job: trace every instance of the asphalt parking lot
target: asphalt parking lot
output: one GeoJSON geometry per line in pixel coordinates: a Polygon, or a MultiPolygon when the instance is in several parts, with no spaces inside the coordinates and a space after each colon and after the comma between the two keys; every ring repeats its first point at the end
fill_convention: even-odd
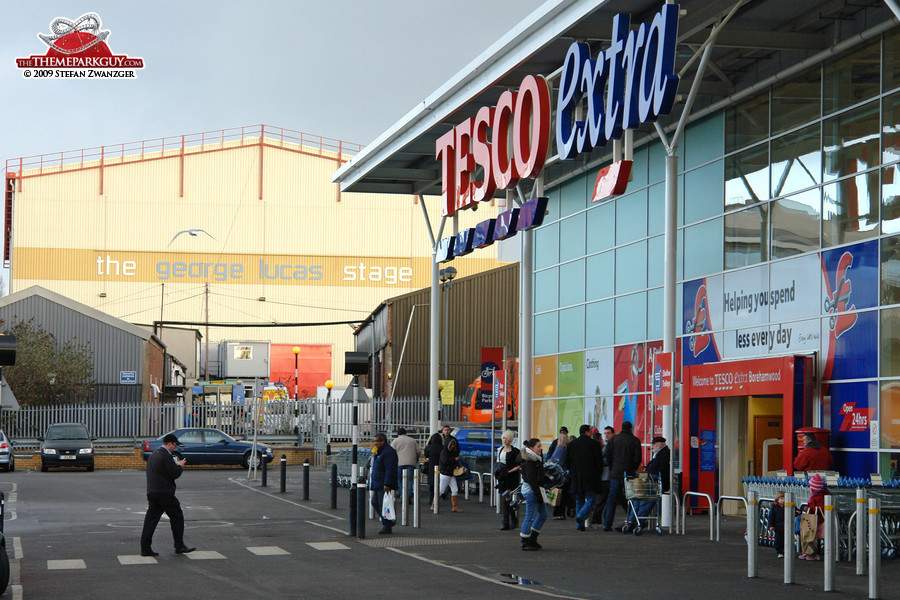
{"type": "MultiPolygon", "coordinates": [[[[338,598],[361,597],[419,598],[433,594],[440,598],[472,598],[490,594],[516,597],[597,598],[788,598],[793,599],[822,597],[822,563],[796,561],[793,586],[782,584],[782,564],[771,549],[760,549],[760,578],[748,580],[742,519],[726,519],[722,542],[709,542],[706,516],[689,517],[687,536],[625,535],[594,530],[575,532],[573,521],[548,521],[541,536],[542,552],[521,552],[516,531],[499,532],[499,516],[475,495],[462,503],[464,514],[451,514],[448,501],[440,515],[423,512],[420,528],[396,526],[394,536],[377,536],[378,524],[368,520],[366,540],[347,536],[347,489],[339,489],[337,512],[330,509],[326,472],[312,469],[310,502],[301,500],[301,468],[290,468],[285,495],[279,492],[278,469],[271,470],[267,489],[238,469],[189,469],[179,481],[178,495],[186,512],[186,541],[199,549],[191,555],[175,555],[166,521],[161,521],[153,543],[159,558],[139,558],[139,538],[145,504],[143,471],[50,472],[20,471],[0,475],[0,487],[8,496],[5,530],[12,561],[12,585],[1,598],[157,599],[165,596],[205,598],[338,598]]],[[[867,598],[867,578],[854,575],[853,565],[839,563],[835,597],[867,598]]],[[[881,598],[900,598],[900,561],[884,562],[881,598]]]]}

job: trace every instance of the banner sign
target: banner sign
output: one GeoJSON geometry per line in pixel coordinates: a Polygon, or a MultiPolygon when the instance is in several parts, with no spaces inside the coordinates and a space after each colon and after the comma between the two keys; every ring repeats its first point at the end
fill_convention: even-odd
{"type": "Polygon", "coordinates": [[[656,406],[667,406],[672,404],[673,388],[672,352],[659,352],[654,355],[653,381],[652,385],[654,404],[656,406]]]}

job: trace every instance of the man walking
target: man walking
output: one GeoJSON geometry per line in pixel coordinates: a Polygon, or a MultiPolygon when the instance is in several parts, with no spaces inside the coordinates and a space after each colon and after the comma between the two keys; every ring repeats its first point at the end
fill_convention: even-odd
{"type": "Polygon", "coordinates": [[[634,477],[641,464],[641,442],[632,432],[632,423],[626,420],[622,425],[621,431],[610,439],[608,454],[610,458],[610,490],[604,514],[604,531],[611,531],[617,504],[623,491],[625,477],[634,477]]]}
{"type": "Polygon", "coordinates": [[[175,495],[176,486],[175,481],[182,474],[185,459],[178,460],[173,453],[176,447],[183,446],[174,434],[167,434],[163,439],[163,444],[148,458],[146,472],[148,506],[145,516],[141,538],[141,556],[150,557],[159,556],[152,548],[152,537],[163,512],[169,517],[176,554],[184,554],[192,552],[196,548],[186,546],[183,539],[184,529],[184,516],[178,500],[175,495]]]}
{"type": "Polygon", "coordinates": [[[603,470],[603,461],[602,446],[591,438],[591,425],[583,424],[579,430],[579,437],[574,441],[568,444],[567,457],[567,462],[576,496],[576,530],[585,532],[585,523],[590,516],[601,487],[601,478],[603,470]]]}
{"type": "Polygon", "coordinates": [[[397,432],[397,436],[390,446],[396,451],[398,459],[398,488],[402,483],[404,470],[408,475],[408,493],[409,503],[413,503],[413,484],[415,471],[419,458],[419,450],[415,440],[407,435],[405,428],[400,427],[397,432]]]}
{"type": "Polygon", "coordinates": [[[397,490],[398,459],[396,451],[387,442],[387,436],[383,433],[377,433],[374,437],[374,442],[373,461],[370,482],[370,488],[373,492],[371,502],[377,514],[382,515],[381,520],[383,527],[378,534],[391,534],[395,519],[391,520],[385,518],[382,514],[383,500],[386,492],[397,490]]]}

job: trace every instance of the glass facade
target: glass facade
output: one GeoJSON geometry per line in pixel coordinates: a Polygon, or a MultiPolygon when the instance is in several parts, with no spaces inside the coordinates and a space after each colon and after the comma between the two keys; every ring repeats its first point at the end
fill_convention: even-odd
{"type": "MultiPolygon", "coordinates": [[[[715,352],[684,364],[817,353],[818,363],[815,423],[832,430],[836,467],[859,476],[879,469],[886,478],[897,473],[900,443],[900,319],[900,77],[893,66],[900,53],[900,34],[893,32],[866,42],[688,126],[678,150],[677,315],[681,316],[679,347],[703,340],[686,336],[702,325],[715,352]],[[729,311],[720,298],[754,292],[767,303],[761,310],[729,311]],[[868,421],[864,431],[842,429],[840,419],[847,406],[864,407],[868,421]],[[747,348],[740,339],[768,339],[772,342],[747,348]]],[[[547,362],[572,352],[584,354],[583,390],[584,422],[597,422],[601,414],[617,427],[630,418],[646,443],[658,431],[646,380],[649,357],[661,347],[663,298],[664,148],[657,142],[635,149],[632,179],[624,196],[590,204],[596,169],[547,192],[553,200],[544,225],[534,233],[534,352],[537,360],[547,362]],[[601,365],[596,373],[589,371],[594,359],[601,365]]],[[[565,418],[576,420],[569,400],[565,418]]],[[[545,411],[554,398],[541,398],[545,411]]]]}

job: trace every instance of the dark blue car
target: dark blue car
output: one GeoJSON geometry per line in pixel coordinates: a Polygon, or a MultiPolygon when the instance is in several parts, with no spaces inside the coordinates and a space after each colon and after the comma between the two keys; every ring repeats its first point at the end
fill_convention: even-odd
{"type": "MultiPolygon", "coordinates": [[[[228,464],[241,465],[246,468],[255,462],[258,467],[264,459],[268,464],[274,459],[273,448],[261,444],[257,444],[257,454],[254,462],[252,442],[235,440],[220,430],[208,428],[183,428],[168,432],[175,435],[183,446],[177,448],[176,452],[186,459],[188,465],[197,464],[228,464]]],[[[162,445],[163,435],[155,440],[143,442],[142,457],[146,460],[157,449],[162,445]]]]}

